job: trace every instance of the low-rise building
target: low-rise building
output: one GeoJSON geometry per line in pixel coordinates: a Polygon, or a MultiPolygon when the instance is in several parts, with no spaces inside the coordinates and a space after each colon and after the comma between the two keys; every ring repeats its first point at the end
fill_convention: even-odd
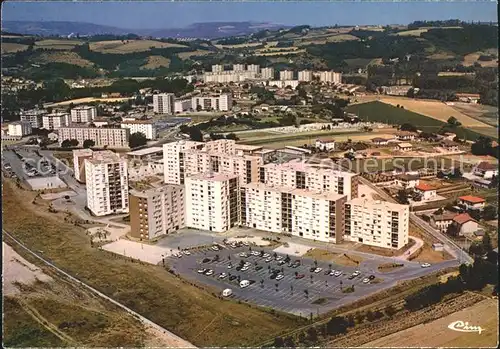
{"type": "Polygon", "coordinates": [[[401,131],[396,133],[396,139],[402,141],[411,141],[415,140],[416,136],[416,134],[412,132],[406,131],[401,131]]]}
{"type": "Polygon", "coordinates": [[[371,139],[371,142],[375,145],[387,145],[389,144],[389,140],[388,139],[376,137],[376,138],[371,139]]]}
{"type": "Polygon", "coordinates": [[[75,127],[64,127],[59,129],[59,142],[61,145],[64,140],[76,139],[81,147],[86,139],[94,141],[96,147],[123,148],[129,148],[129,142],[130,130],[126,128],[103,128],[79,127],[73,126],[75,127]]]}
{"type": "Polygon", "coordinates": [[[453,222],[457,227],[457,231],[459,236],[471,235],[472,234],[476,231],[477,231],[479,227],[477,221],[476,221],[467,213],[463,213],[458,215],[453,218],[453,222]]]}
{"type": "Polygon", "coordinates": [[[430,217],[430,225],[442,232],[446,232],[449,226],[453,223],[453,218],[458,214],[451,212],[444,212],[440,214],[432,214],[430,217]]]}
{"type": "Polygon", "coordinates": [[[192,110],[192,99],[185,99],[181,100],[176,100],[174,106],[174,112],[176,113],[180,113],[192,110]]]}
{"type": "Polygon", "coordinates": [[[418,193],[421,197],[422,201],[424,201],[432,199],[436,197],[437,195],[437,191],[434,187],[422,182],[420,182],[420,183],[416,185],[414,189],[416,193],[418,193]]]}
{"type": "Polygon", "coordinates": [[[486,202],[484,198],[468,195],[464,196],[462,196],[458,198],[458,205],[465,207],[467,209],[480,210],[484,209],[486,202]]]}
{"type": "Polygon", "coordinates": [[[138,132],[143,134],[149,140],[153,140],[157,138],[157,130],[156,126],[154,122],[149,120],[136,120],[132,121],[125,121],[121,123],[121,128],[128,128],[130,131],[130,135],[138,132]]]}
{"type": "Polygon", "coordinates": [[[318,149],[325,151],[331,151],[335,150],[335,140],[333,139],[317,139],[315,143],[315,147],[318,149]]]}
{"type": "Polygon", "coordinates": [[[473,171],[474,175],[479,176],[485,179],[490,179],[494,176],[498,176],[498,165],[496,166],[486,161],[482,161],[473,168],[473,171]]]}
{"type": "Polygon", "coordinates": [[[405,152],[411,151],[413,147],[412,144],[408,143],[400,143],[396,146],[395,150],[405,152]]]}
{"type": "Polygon", "coordinates": [[[32,126],[30,122],[26,121],[20,121],[18,122],[14,122],[9,124],[8,127],[8,135],[12,137],[21,138],[25,136],[30,135],[32,132],[32,126]]]}
{"type": "Polygon", "coordinates": [[[454,142],[447,139],[444,139],[440,144],[441,148],[445,149],[446,151],[453,152],[457,152],[460,150],[458,145],[454,142]]]}
{"type": "Polygon", "coordinates": [[[145,191],[131,190],[129,197],[130,224],[131,228],[130,233],[131,236],[138,239],[150,240],[176,231],[185,226],[184,186],[171,184],[167,184],[160,187],[146,190],[145,191]]]}

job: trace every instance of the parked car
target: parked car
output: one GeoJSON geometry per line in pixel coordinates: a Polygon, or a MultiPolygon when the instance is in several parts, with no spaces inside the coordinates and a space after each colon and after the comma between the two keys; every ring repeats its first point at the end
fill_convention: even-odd
{"type": "Polygon", "coordinates": [[[232,264],[230,264],[226,267],[229,269],[231,269],[233,267],[232,264]]]}
{"type": "Polygon", "coordinates": [[[340,271],[337,271],[333,274],[337,277],[342,275],[342,272],[340,271]]]}
{"type": "Polygon", "coordinates": [[[276,276],[276,280],[280,280],[284,278],[284,275],[283,274],[279,274],[276,276]]]}
{"type": "Polygon", "coordinates": [[[237,277],[236,275],[233,275],[229,277],[229,280],[232,281],[238,278],[237,277]]]}
{"type": "Polygon", "coordinates": [[[325,270],[324,275],[329,275],[333,272],[334,274],[334,271],[330,270],[325,270]]]}
{"type": "Polygon", "coordinates": [[[219,276],[220,279],[223,279],[227,277],[227,274],[225,273],[221,273],[219,276]]]}
{"type": "Polygon", "coordinates": [[[351,275],[347,278],[350,280],[354,279],[356,277],[353,275],[351,275]]]}
{"type": "Polygon", "coordinates": [[[241,243],[245,246],[249,246],[249,243],[245,241],[244,241],[241,243]]]}
{"type": "Polygon", "coordinates": [[[249,266],[245,266],[241,268],[241,271],[247,271],[249,268],[249,266]]]}
{"type": "Polygon", "coordinates": [[[203,274],[208,270],[204,268],[200,268],[202,269],[198,269],[197,272],[201,274],[203,274]]]}
{"type": "Polygon", "coordinates": [[[214,274],[214,271],[210,269],[209,270],[205,272],[205,275],[209,276],[214,274]]]}
{"type": "Polygon", "coordinates": [[[181,252],[185,255],[189,255],[188,256],[192,254],[188,251],[186,250],[185,250],[181,252]]]}
{"type": "Polygon", "coordinates": [[[251,283],[247,280],[242,280],[240,283],[240,287],[243,288],[248,287],[250,284],[251,283]]]}
{"type": "Polygon", "coordinates": [[[255,269],[257,271],[261,270],[263,267],[261,266],[256,266],[255,269]]]}
{"type": "Polygon", "coordinates": [[[248,254],[245,252],[241,252],[239,255],[239,256],[244,258],[248,257],[248,254]]]}
{"type": "Polygon", "coordinates": [[[303,274],[299,274],[295,276],[295,279],[301,279],[305,277],[305,275],[303,274]]]}
{"type": "Polygon", "coordinates": [[[264,261],[267,263],[271,262],[273,259],[269,257],[264,261]]]}
{"type": "Polygon", "coordinates": [[[224,291],[223,289],[222,296],[227,297],[231,296],[232,294],[232,290],[230,289],[225,289],[224,291]]]}
{"type": "Polygon", "coordinates": [[[215,251],[219,251],[220,248],[217,246],[212,246],[211,249],[215,251]]]}
{"type": "Polygon", "coordinates": [[[280,261],[283,260],[283,257],[278,255],[276,258],[276,261],[280,261]]]}
{"type": "Polygon", "coordinates": [[[360,271],[357,270],[353,272],[352,275],[354,275],[356,277],[360,275],[360,271]]]}
{"type": "Polygon", "coordinates": [[[375,278],[375,276],[373,275],[371,275],[367,278],[370,280],[376,279],[375,278]]]}
{"type": "Polygon", "coordinates": [[[321,272],[322,270],[323,269],[319,267],[315,269],[314,272],[317,273],[321,272]]]}
{"type": "Polygon", "coordinates": [[[361,281],[366,284],[370,282],[370,279],[369,278],[365,278],[361,281]]]}
{"type": "Polygon", "coordinates": [[[262,257],[267,258],[271,257],[270,256],[270,254],[268,253],[264,253],[262,256],[262,257]]]}
{"type": "Polygon", "coordinates": [[[311,272],[314,272],[316,269],[316,267],[312,267],[308,270],[311,272]]]}
{"type": "Polygon", "coordinates": [[[286,263],[282,260],[280,260],[279,262],[278,260],[278,265],[282,265],[286,263]]]}
{"type": "Polygon", "coordinates": [[[329,273],[330,276],[334,276],[336,271],[335,270],[331,270],[329,273]]]}
{"type": "Polygon", "coordinates": [[[270,279],[276,279],[276,278],[278,274],[274,273],[273,272],[270,276],[270,279]]]}
{"type": "Polygon", "coordinates": [[[427,268],[431,266],[432,265],[428,263],[425,263],[421,264],[422,269],[423,268],[427,268]]]}

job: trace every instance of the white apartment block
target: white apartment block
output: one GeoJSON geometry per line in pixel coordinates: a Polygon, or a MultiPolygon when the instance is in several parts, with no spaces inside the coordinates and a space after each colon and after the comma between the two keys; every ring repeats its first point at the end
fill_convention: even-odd
{"type": "Polygon", "coordinates": [[[269,86],[274,86],[280,88],[285,88],[289,85],[292,89],[296,89],[300,82],[297,80],[271,80],[273,81],[269,81],[269,86]]]}
{"type": "Polygon", "coordinates": [[[212,65],[212,72],[215,73],[220,73],[224,71],[224,66],[222,65],[212,65]]]}
{"type": "Polygon", "coordinates": [[[240,220],[239,214],[240,202],[238,176],[234,175],[218,174],[206,173],[208,174],[200,174],[186,178],[185,191],[186,226],[193,228],[218,232],[224,232],[238,224],[240,220]]]}
{"type": "Polygon", "coordinates": [[[32,126],[30,122],[28,121],[20,121],[18,122],[14,122],[8,125],[8,135],[12,137],[16,137],[21,138],[25,136],[30,135],[32,132],[32,126]]]}
{"type": "Polygon", "coordinates": [[[282,70],[284,71],[280,71],[280,80],[293,80],[294,72],[292,71],[286,70],[282,70]]]}
{"type": "Polygon", "coordinates": [[[192,100],[190,99],[185,99],[183,100],[176,100],[174,104],[174,113],[180,113],[188,111],[192,109],[192,100]]]}
{"type": "Polygon", "coordinates": [[[74,176],[77,181],[81,183],[85,183],[86,182],[85,171],[85,159],[88,159],[92,157],[93,153],[94,152],[90,149],[76,149],[78,150],[73,150],[73,164],[74,176]]]}
{"type": "Polygon", "coordinates": [[[110,151],[100,151],[98,152],[93,152],[92,157],[84,160],[85,164],[85,173],[87,193],[87,208],[96,216],[103,216],[111,214],[124,213],[129,213],[129,207],[128,181],[127,166],[127,162],[125,158],[121,158],[116,154],[110,151]]]}
{"type": "Polygon", "coordinates": [[[241,218],[242,224],[252,228],[278,233],[290,233],[295,236],[326,242],[338,243],[342,241],[344,232],[344,207],[347,199],[345,195],[330,193],[318,193],[303,189],[268,186],[262,183],[251,183],[242,186],[241,209],[241,218]]]}
{"type": "Polygon", "coordinates": [[[245,64],[233,64],[233,72],[242,72],[246,70],[245,68],[245,64]]]}
{"type": "Polygon", "coordinates": [[[44,129],[51,130],[59,129],[59,128],[68,126],[70,118],[68,113],[64,113],[59,112],[55,113],[49,114],[42,116],[42,126],[44,129]]]}
{"type": "Polygon", "coordinates": [[[364,198],[356,198],[345,203],[345,232],[344,239],[350,241],[378,247],[394,249],[400,249],[408,243],[409,235],[409,206],[381,201],[375,201],[364,198]]]}
{"type": "Polygon", "coordinates": [[[97,108],[92,106],[81,106],[71,109],[71,123],[89,123],[93,121],[97,116],[97,108]]]}
{"type": "Polygon", "coordinates": [[[267,185],[292,188],[305,189],[316,192],[327,192],[346,195],[348,200],[358,197],[358,174],[326,168],[321,168],[310,165],[301,161],[293,161],[282,164],[270,163],[260,167],[259,172],[259,181],[267,185]]]}
{"type": "Polygon", "coordinates": [[[274,69],[270,67],[266,67],[261,69],[261,78],[264,79],[270,80],[274,80],[274,69]]]}
{"type": "Polygon", "coordinates": [[[173,114],[174,110],[175,96],[173,93],[165,93],[161,94],[157,94],[153,95],[153,109],[154,113],[161,114],[173,114]]]}
{"type": "Polygon", "coordinates": [[[130,210],[130,222],[131,228],[130,235],[135,238],[149,240],[174,232],[185,226],[184,186],[178,185],[167,184],[160,187],[143,191],[131,190],[129,198],[130,210]]]}
{"type": "Polygon", "coordinates": [[[42,128],[43,123],[42,122],[42,117],[48,113],[44,110],[32,109],[34,110],[21,111],[20,114],[20,121],[25,121],[30,123],[33,129],[34,128],[42,128]]]}
{"type": "Polygon", "coordinates": [[[184,151],[191,149],[202,149],[205,143],[201,142],[189,141],[183,140],[164,144],[163,147],[164,173],[164,182],[174,184],[184,184],[185,180],[184,171],[184,151]]]}
{"type": "Polygon", "coordinates": [[[342,78],[342,74],[341,73],[337,73],[333,71],[321,71],[319,75],[320,77],[320,82],[329,83],[333,83],[337,84],[341,83],[342,78]]]}
{"type": "Polygon", "coordinates": [[[304,82],[308,82],[312,81],[313,76],[312,71],[308,71],[307,70],[303,71],[299,71],[298,74],[298,81],[304,82]]]}
{"type": "Polygon", "coordinates": [[[222,94],[219,96],[200,96],[192,97],[192,109],[195,110],[201,109],[202,110],[231,111],[232,107],[232,94],[222,94]]]}
{"type": "Polygon", "coordinates": [[[129,148],[129,142],[130,130],[127,128],[113,128],[69,127],[63,127],[58,130],[59,134],[58,140],[61,145],[64,140],[69,140],[74,139],[78,140],[80,146],[86,140],[93,140],[96,147],[125,148],[129,148]]]}
{"type": "Polygon", "coordinates": [[[260,69],[260,65],[251,64],[247,66],[247,71],[252,72],[258,74],[261,72],[260,69]]]}
{"type": "Polygon", "coordinates": [[[145,120],[136,120],[134,121],[125,121],[121,123],[121,128],[126,128],[130,130],[130,134],[136,133],[138,132],[143,133],[148,140],[153,140],[157,138],[157,130],[156,126],[153,121],[145,120]]]}

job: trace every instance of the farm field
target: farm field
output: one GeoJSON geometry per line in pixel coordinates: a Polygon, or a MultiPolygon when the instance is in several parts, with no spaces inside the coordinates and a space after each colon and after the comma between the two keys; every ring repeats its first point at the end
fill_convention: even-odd
{"type": "Polygon", "coordinates": [[[26,50],[28,47],[28,45],[23,44],[6,42],[2,42],[1,45],[1,53],[13,53],[26,50]]]}
{"type": "MultiPolygon", "coordinates": [[[[353,105],[347,107],[347,112],[355,114],[364,120],[376,122],[376,121],[391,124],[397,124],[410,123],[427,132],[437,132],[445,123],[443,113],[441,113],[440,119],[421,114],[409,110],[405,105],[405,109],[399,108],[390,104],[402,104],[406,99],[386,98],[382,99],[386,102],[377,101],[353,105]]],[[[455,130],[458,136],[469,140],[478,138],[479,134],[467,128],[460,127],[455,130]]],[[[473,121],[478,126],[482,125],[488,131],[494,128],[464,115],[463,117],[473,121]]],[[[416,102],[407,98],[406,101],[411,101],[412,103],[406,102],[407,106],[410,106],[416,109],[416,102]]],[[[453,111],[456,115],[461,114],[454,110],[453,111]]],[[[436,105],[432,106],[435,111],[436,105]]],[[[486,131],[482,127],[481,130],[486,131]]]]}
{"type": "Polygon", "coordinates": [[[320,37],[314,37],[308,38],[301,40],[297,40],[293,43],[297,46],[304,46],[313,44],[320,45],[328,43],[337,42],[354,41],[359,40],[359,38],[350,34],[339,34],[335,35],[328,35],[320,37]]]}
{"type": "Polygon", "coordinates": [[[246,48],[250,48],[263,45],[261,44],[263,43],[257,42],[253,43],[247,43],[232,45],[225,45],[215,44],[214,46],[220,49],[233,49],[246,48]]]}
{"type": "Polygon", "coordinates": [[[80,104],[93,102],[112,103],[117,103],[125,101],[134,98],[132,97],[110,98],[103,98],[85,97],[87,98],[82,98],[69,100],[51,104],[46,107],[51,107],[64,106],[72,104],[80,104]]]}
{"type": "Polygon", "coordinates": [[[452,59],[456,56],[455,55],[451,53],[441,52],[437,52],[439,53],[434,53],[427,56],[428,59],[437,60],[445,60],[452,59]]]}
{"type": "Polygon", "coordinates": [[[482,67],[497,67],[498,65],[498,61],[497,63],[498,58],[498,53],[496,53],[497,57],[497,59],[494,59],[490,61],[482,61],[478,60],[479,56],[483,54],[483,52],[476,52],[467,55],[464,57],[464,61],[461,63],[465,66],[472,66],[475,62],[479,63],[482,67]]]}
{"type": "Polygon", "coordinates": [[[43,52],[37,57],[36,62],[39,63],[67,63],[77,65],[83,67],[92,67],[93,63],[79,56],[77,53],[68,51],[60,51],[58,52],[43,52]]]}
{"type": "Polygon", "coordinates": [[[163,42],[152,40],[129,40],[125,41],[117,40],[110,41],[104,41],[94,42],[90,43],[90,49],[93,51],[104,53],[121,54],[135,52],[148,51],[151,47],[158,48],[185,47],[187,47],[183,45],[163,42]]]}
{"type": "Polygon", "coordinates": [[[498,109],[497,107],[485,105],[468,103],[455,102],[451,107],[468,116],[477,120],[485,123],[491,126],[498,127],[498,109]]]}
{"type": "Polygon", "coordinates": [[[293,55],[301,53],[305,53],[307,51],[304,49],[294,49],[296,50],[291,50],[281,51],[269,52],[257,51],[253,54],[256,56],[273,56],[288,55],[292,54],[293,55]]]}
{"type": "Polygon", "coordinates": [[[202,56],[212,54],[214,53],[212,51],[204,50],[197,50],[195,51],[183,52],[177,53],[177,56],[182,60],[188,59],[193,56],[202,56]]]}
{"type": "Polygon", "coordinates": [[[145,69],[154,69],[164,67],[169,67],[170,63],[170,59],[166,58],[166,57],[154,55],[155,56],[149,56],[147,59],[147,63],[140,68],[145,69]]]}
{"type": "Polygon", "coordinates": [[[36,41],[34,46],[36,47],[34,48],[40,48],[59,50],[70,50],[74,48],[76,46],[81,45],[84,43],[82,41],[76,40],[53,39],[48,39],[46,40],[36,41]]]}
{"type": "Polygon", "coordinates": [[[490,299],[486,299],[474,305],[429,323],[421,324],[376,340],[365,344],[364,347],[463,347],[469,347],[473,348],[484,347],[496,347],[498,343],[498,300],[490,299]],[[466,333],[453,331],[448,328],[448,324],[460,320],[481,327],[486,330],[480,334],[476,333],[466,333]]]}

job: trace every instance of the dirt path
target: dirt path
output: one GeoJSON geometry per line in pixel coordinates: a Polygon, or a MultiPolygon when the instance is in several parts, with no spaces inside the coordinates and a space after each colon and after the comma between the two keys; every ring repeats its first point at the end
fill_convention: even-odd
{"type": "Polygon", "coordinates": [[[397,259],[406,260],[416,251],[424,245],[424,241],[421,239],[413,236],[409,236],[409,238],[415,241],[415,244],[409,249],[401,255],[396,257],[397,259]]]}

